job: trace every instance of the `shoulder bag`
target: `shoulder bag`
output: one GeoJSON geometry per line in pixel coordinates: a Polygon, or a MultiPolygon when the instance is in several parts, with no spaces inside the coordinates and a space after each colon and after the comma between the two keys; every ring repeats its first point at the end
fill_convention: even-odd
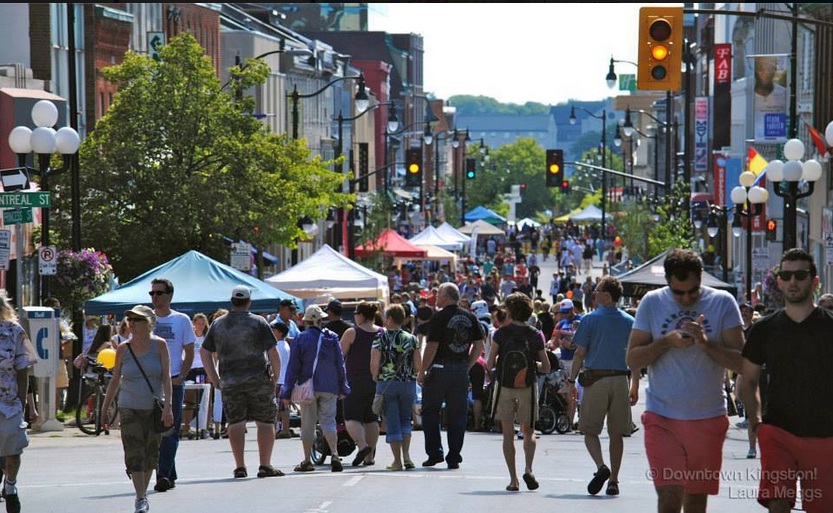
{"type": "Polygon", "coordinates": [[[159,397],[154,394],[153,388],[138,359],[133,351],[130,342],[127,346],[136,364],[144,378],[153,395],[154,403],[152,415],[153,421],[153,426],[155,431],[160,434],[165,435],[174,430],[174,425],[166,426],[163,419],[164,402],[159,397]]]}
{"type": "Polygon", "coordinates": [[[321,345],[323,336],[323,331],[318,340],[315,359],[313,365],[312,374],[308,380],[294,387],[291,393],[291,401],[296,404],[301,405],[307,405],[312,403],[314,399],[314,392],[313,383],[314,375],[317,365],[321,345]]]}

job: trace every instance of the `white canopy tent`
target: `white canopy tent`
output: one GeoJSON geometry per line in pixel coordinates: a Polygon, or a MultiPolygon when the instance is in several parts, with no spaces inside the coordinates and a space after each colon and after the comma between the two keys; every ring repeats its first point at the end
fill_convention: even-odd
{"type": "Polygon", "coordinates": [[[430,245],[420,245],[421,248],[427,250],[427,256],[415,258],[395,258],[394,263],[397,267],[401,268],[402,263],[412,260],[427,261],[448,261],[452,269],[456,269],[458,256],[454,253],[445,250],[439,247],[430,245]]]}
{"type": "Polygon", "coordinates": [[[542,226],[542,224],[528,217],[527,217],[518,221],[516,224],[519,229],[523,229],[524,225],[528,225],[532,228],[538,228],[542,226]]]}
{"type": "Polygon", "coordinates": [[[292,267],[265,280],[269,284],[297,297],[305,299],[313,299],[325,296],[346,300],[374,298],[389,304],[389,290],[387,277],[361,265],[340,254],[325,244],[312,255],[292,267]]]}
{"type": "Polygon", "coordinates": [[[580,212],[576,214],[570,216],[570,220],[574,222],[587,222],[602,221],[602,211],[596,206],[591,204],[586,207],[580,212]]]}
{"type": "Polygon", "coordinates": [[[437,229],[430,225],[421,232],[408,240],[413,244],[421,246],[429,245],[452,251],[457,251],[461,250],[463,246],[462,242],[453,240],[445,237],[438,232],[437,229]]]}
{"type": "Polygon", "coordinates": [[[468,223],[459,229],[460,232],[466,234],[471,234],[476,228],[479,235],[505,235],[504,231],[482,220],[478,220],[474,222],[468,223]]]}
{"type": "Polygon", "coordinates": [[[470,236],[464,234],[459,231],[447,222],[444,222],[443,224],[436,228],[437,232],[446,239],[450,240],[464,244],[469,244],[470,240],[470,236]]]}

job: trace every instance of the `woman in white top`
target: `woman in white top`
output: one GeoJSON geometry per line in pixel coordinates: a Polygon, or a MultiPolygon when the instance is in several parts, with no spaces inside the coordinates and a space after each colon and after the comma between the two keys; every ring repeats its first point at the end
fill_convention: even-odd
{"type": "MultiPolygon", "coordinates": [[[[207,316],[202,313],[198,313],[193,316],[192,322],[196,340],[194,347],[194,357],[191,368],[186,378],[186,382],[203,383],[206,375],[199,351],[207,333],[209,325],[207,316]]],[[[183,410],[183,424],[181,432],[181,436],[191,439],[196,435],[191,433],[190,425],[197,407],[200,402],[202,390],[185,390],[185,406],[183,410]]],[[[201,426],[205,430],[206,426],[201,426]]],[[[208,417],[210,419],[210,410],[208,417]]]]}
{"type": "Polygon", "coordinates": [[[126,341],[130,338],[130,333],[131,331],[127,321],[127,317],[123,318],[118,327],[116,334],[111,338],[112,345],[115,349],[122,343],[126,341]]]}

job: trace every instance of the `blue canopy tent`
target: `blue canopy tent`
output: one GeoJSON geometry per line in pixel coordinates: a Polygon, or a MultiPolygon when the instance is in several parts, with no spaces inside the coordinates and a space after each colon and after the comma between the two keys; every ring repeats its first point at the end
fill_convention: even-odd
{"type": "Polygon", "coordinates": [[[479,220],[483,220],[491,224],[496,225],[506,223],[506,218],[481,205],[466,213],[464,219],[468,222],[473,222],[479,220]]]}
{"type": "Polygon", "coordinates": [[[116,289],[85,302],[85,314],[90,315],[122,314],[126,310],[138,304],[150,304],[148,293],[151,289],[151,281],[156,278],[167,278],[174,284],[174,293],[171,307],[190,316],[201,311],[208,315],[221,308],[230,309],[231,290],[238,285],[244,285],[252,289],[252,302],[251,311],[256,312],[276,312],[282,299],[292,299],[301,307],[302,301],[254,277],[212,259],[192,249],[184,254],[145,273],[116,289]]]}

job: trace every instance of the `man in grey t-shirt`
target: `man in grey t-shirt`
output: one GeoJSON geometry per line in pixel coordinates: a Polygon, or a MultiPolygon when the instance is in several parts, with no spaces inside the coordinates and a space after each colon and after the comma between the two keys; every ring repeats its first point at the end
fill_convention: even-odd
{"type": "Polygon", "coordinates": [[[280,357],[276,347],[277,342],[266,320],[249,312],[251,301],[251,292],[245,285],[233,288],[231,300],[232,308],[230,312],[215,321],[210,328],[200,350],[203,362],[214,362],[212,353],[216,353],[219,370],[210,365],[205,365],[206,377],[211,384],[222,390],[223,406],[228,422],[228,435],[236,466],[233,474],[235,478],[247,477],[244,454],[246,421],[256,421],[260,464],[258,477],[283,476],[282,472],[270,464],[275,437],[276,404],[275,399],[275,383],[281,369],[280,357]],[[268,369],[266,357],[271,365],[271,374],[268,369]]]}

